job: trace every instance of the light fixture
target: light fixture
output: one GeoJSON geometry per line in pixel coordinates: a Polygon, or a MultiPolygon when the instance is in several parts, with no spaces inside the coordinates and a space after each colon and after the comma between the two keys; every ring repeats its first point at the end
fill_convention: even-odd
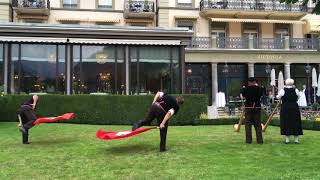
{"type": "Polygon", "coordinates": [[[101,54],[96,54],[97,63],[100,64],[105,64],[107,62],[108,54],[107,54],[99,53],[101,54]]]}
{"type": "Polygon", "coordinates": [[[311,72],[311,67],[308,63],[305,67],[305,71],[308,76],[311,72]]]}
{"type": "Polygon", "coordinates": [[[229,73],[229,68],[227,64],[225,64],[223,68],[222,72],[226,74],[229,73]]]}
{"type": "Polygon", "coordinates": [[[272,68],[270,64],[267,64],[265,68],[266,73],[269,74],[271,73],[271,70],[272,68]]]}
{"type": "Polygon", "coordinates": [[[188,70],[187,68],[187,72],[190,76],[192,73],[192,69],[190,67],[188,70]]]}
{"type": "Polygon", "coordinates": [[[56,59],[55,54],[49,54],[48,59],[48,63],[55,63],[56,61],[56,59]]]}

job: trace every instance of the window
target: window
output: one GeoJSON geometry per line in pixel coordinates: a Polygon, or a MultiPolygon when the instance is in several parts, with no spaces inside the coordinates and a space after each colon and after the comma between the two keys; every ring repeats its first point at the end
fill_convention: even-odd
{"type": "Polygon", "coordinates": [[[124,52],[123,47],[107,46],[74,46],[73,49],[73,85],[72,83],[73,94],[105,93],[112,94],[125,94],[125,69],[124,52]]]}
{"type": "Polygon", "coordinates": [[[241,97],[239,97],[240,93],[240,88],[246,84],[248,72],[247,64],[226,64],[218,64],[218,91],[224,92],[226,96],[226,100],[228,101],[233,100],[237,100],[241,97]]]}
{"type": "Polygon", "coordinates": [[[177,27],[189,28],[187,29],[194,31],[195,31],[195,26],[193,21],[177,21],[177,27]]]}
{"type": "Polygon", "coordinates": [[[192,7],[193,2],[192,1],[194,0],[177,0],[177,6],[180,7],[192,7]]]}
{"type": "Polygon", "coordinates": [[[62,0],[63,6],[63,8],[78,8],[78,0],[62,0]]]}
{"type": "Polygon", "coordinates": [[[113,0],[98,0],[98,8],[104,8],[109,9],[113,7],[113,0]]]}
{"type": "Polygon", "coordinates": [[[227,24],[225,23],[217,22],[213,22],[211,26],[211,37],[217,38],[216,39],[216,47],[221,48],[225,48],[226,46],[226,30],[227,24]]]}
{"type": "Polygon", "coordinates": [[[146,94],[155,93],[160,90],[165,91],[171,93],[181,93],[181,69],[180,65],[178,48],[141,46],[142,47],[130,47],[130,95],[139,94],[146,94]]]}
{"type": "Polygon", "coordinates": [[[186,80],[186,93],[191,94],[209,94],[210,92],[209,82],[210,83],[209,77],[210,71],[209,73],[210,68],[209,64],[186,64],[185,68],[186,80]]]}
{"type": "Polygon", "coordinates": [[[28,44],[13,44],[12,47],[12,57],[11,68],[13,71],[10,76],[11,82],[12,87],[10,88],[13,93],[20,93],[24,94],[33,93],[64,93],[65,75],[64,73],[65,69],[64,45],[58,45],[28,44]]]}

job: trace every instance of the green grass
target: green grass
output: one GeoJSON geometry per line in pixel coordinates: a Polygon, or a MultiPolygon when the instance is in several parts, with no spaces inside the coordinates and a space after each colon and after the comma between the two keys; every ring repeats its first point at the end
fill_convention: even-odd
{"type": "Polygon", "coordinates": [[[64,124],[42,124],[30,130],[30,140],[33,144],[27,145],[21,145],[21,136],[16,127],[16,123],[0,123],[0,179],[105,179],[162,179],[268,179],[320,179],[320,131],[304,131],[305,135],[301,136],[299,145],[291,144],[285,145],[277,127],[269,127],[268,132],[264,134],[265,144],[259,145],[255,144],[245,145],[243,127],[240,134],[233,132],[232,126],[199,126],[169,127],[167,146],[168,151],[164,153],[159,153],[159,130],[152,130],[127,139],[111,141],[102,141],[95,138],[95,131],[101,128],[105,130],[128,130],[130,126],[107,126],[64,124]]]}

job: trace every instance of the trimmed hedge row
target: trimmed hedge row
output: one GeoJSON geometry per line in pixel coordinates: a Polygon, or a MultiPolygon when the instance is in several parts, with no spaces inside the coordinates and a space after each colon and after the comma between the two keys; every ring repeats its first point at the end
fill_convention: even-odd
{"type": "MultiPolygon", "coordinates": [[[[233,125],[239,122],[239,118],[234,117],[232,118],[225,118],[209,119],[194,120],[192,124],[189,125],[233,125]]],[[[302,120],[302,128],[306,130],[315,130],[320,131],[320,121],[306,120],[302,120]]],[[[273,126],[280,126],[280,119],[278,118],[273,118],[270,125],[273,126]]],[[[262,122],[265,123],[266,121],[266,119],[262,119],[262,122]]]]}
{"type": "MultiPolygon", "coordinates": [[[[61,95],[41,95],[39,98],[39,103],[36,110],[37,115],[44,117],[61,115],[67,112],[75,112],[76,114],[75,118],[67,123],[92,124],[121,125],[128,125],[144,117],[148,110],[154,97],[152,96],[120,96],[116,95],[108,96],[86,95],[73,95],[69,96],[61,95]]],[[[207,111],[207,104],[208,100],[206,95],[183,95],[185,102],[181,108],[179,113],[170,120],[171,125],[182,125],[187,124],[199,118],[200,114],[207,111]]],[[[0,121],[17,121],[16,111],[21,103],[31,98],[31,96],[25,95],[8,95],[6,96],[0,96],[0,121]]]]}

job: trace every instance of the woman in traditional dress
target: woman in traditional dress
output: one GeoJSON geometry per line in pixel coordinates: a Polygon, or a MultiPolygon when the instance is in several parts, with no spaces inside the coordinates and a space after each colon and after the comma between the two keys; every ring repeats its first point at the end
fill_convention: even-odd
{"type": "Polygon", "coordinates": [[[298,136],[303,134],[301,123],[301,119],[300,110],[297,101],[299,97],[299,91],[295,88],[293,79],[287,79],[285,82],[286,86],[278,92],[277,98],[280,99],[280,97],[282,102],[281,106],[280,117],[280,121],[281,135],[285,135],[285,142],[286,144],[290,143],[290,140],[289,136],[293,135],[294,137],[294,143],[297,144],[299,143],[298,136]]]}

